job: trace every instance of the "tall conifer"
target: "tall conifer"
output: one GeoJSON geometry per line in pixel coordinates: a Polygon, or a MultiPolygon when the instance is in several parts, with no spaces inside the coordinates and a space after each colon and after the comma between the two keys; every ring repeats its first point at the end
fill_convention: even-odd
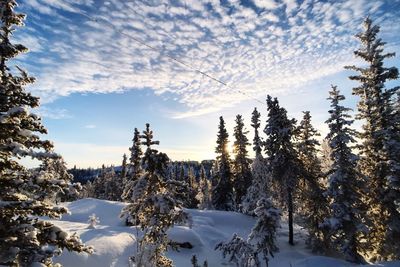
{"type": "Polygon", "coordinates": [[[232,176],[231,164],[228,149],[228,133],[225,127],[225,123],[222,116],[220,118],[219,128],[217,138],[217,146],[215,152],[217,153],[217,157],[216,164],[217,170],[214,174],[215,184],[212,191],[212,200],[214,208],[218,210],[234,210],[235,206],[234,202],[232,176]]]}
{"type": "Polygon", "coordinates": [[[28,266],[42,264],[53,267],[52,257],[60,253],[63,248],[79,252],[91,252],[91,248],[84,246],[76,235],[70,235],[47,220],[40,219],[42,217],[59,218],[68,211],[65,207],[56,206],[52,201],[60,194],[69,189],[70,181],[50,168],[50,161],[61,159],[58,155],[53,152],[52,142],[41,139],[40,134],[46,134],[47,132],[39,117],[29,110],[39,106],[39,99],[26,92],[24,86],[33,83],[35,79],[18,67],[15,72],[6,64],[19,54],[27,51],[26,47],[20,44],[13,44],[10,39],[16,27],[22,26],[26,15],[17,13],[13,10],[17,5],[16,0],[1,0],[0,5],[0,18],[1,24],[0,37],[0,265],[17,266],[28,266]],[[18,159],[29,157],[44,162],[43,168],[33,172],[25,168],[18,159]]]}
{"type": "Polygon", "coordinates": [[[267,97],[268,116],[267,123],[264,131],[267,136],[265,143],[265,150],[267,157],[269,167],[272,177],[272,182],[276,185],[275,187],[279,192],[279,196],[283,205],[285,205],[288,213],[289,239],[289,244],[294,245],[293,232],[293,217],[294,213],[293,198],[298,181],[300,169],[299,168],[300,163],[299,163],[292,139],[294,134],[296,121],[293,119],[288,119],[287,112],[284,108],[280,107],[277,99],[270,96],[267,97]]]}
{"type": "Polygon", "coordinates": [[[357,157],[352,152],[350,145],[355,142],[355,131],[350,128],[353,122],[348,112],[351,110],[340,105],[345,98],[334,85],[328,98],[331,102],[330,118],[326,122],[329,127],[329,132],[326,138],[331,149],[330,157],[332,162],[328,175],[328,188],[326,194],[330,201],[331,216],[325,220],[324,224],[327,228],[333,242],[333,247],[344,253],[347,260],[359,263],[364,260],[360,254],[361,248],[360,239],[362,235],[361,231],[363,227],[362,219],[361,206],[362,196],[360,176],[356,169],[357,157]]]}
{"type": "Polygon", "coordinates": [[[390,131],[393,127],[392,115],[394,110],[392,105],[394,94],[399,91],[399,87],[389,89],[385,87],[387,81],[398,79],[399,73],[397,67],[384,67],[384,60],[395,56],[395,53],[384,53],[384,43],[378,36],[380,30],[379,26],[373,24],[371,18],[366,18],[363,25],[365,30],[355,35],[361,43],[361,47],[353,53],[366,63],[365,67],[348,66],[347,68],[356,71],[359,75],[349,76],[350,80],[359,81],[359,86],[353,88],[353,94],[359,97],[357,120],[363,120],[363,125],[359,137],[361,142],[358,147],[360,154],[359,168],[367,180],[369,190],[367,196],[367,202],[369,209],[367,216],[371,222],[369,240],[372,247],[372,256],[376,255],[382,259],[396,259],[400,257],[400,214],[397,203],[400,198],[400,178],[399,174],[400,166],[398,154],[400,145],[396,142],[396,131],[390,131]]]}
{"type": "Polygon", "coordinates": [[[235,139],[234,144],[234,151],[235,157],[233,162],[234,176],[234,183],[233,183],[235,194],[235,201],[238,206],[241,203],[252,181],[252,176],[250,166],[250,160],[248,156],[247,146],[250,144],[246,135],[248,132],[244,127],[243,119],[241,115],[237,115],[235,120],[236,124],[234,131],[234,135],[235,139]]]}

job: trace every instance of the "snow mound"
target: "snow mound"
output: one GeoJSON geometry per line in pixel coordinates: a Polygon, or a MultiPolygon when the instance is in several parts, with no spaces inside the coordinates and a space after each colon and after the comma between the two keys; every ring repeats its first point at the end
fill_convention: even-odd
{"type": "Polygon", "coordinates": [[[66,204],[66,206],[69,210],[71,214],[64,215],[62,219],[64,221],[77,222],[86,223],[90,215],[94,214],[98,217],[100,221],[99,225],[116,226],[123,226],[124,224],[123,220],[118,218],[120,214],[122,209],[126,204],[124,203],[104,200],[89,198],[85,198],[87,199],[82,199],[66,204]]]}

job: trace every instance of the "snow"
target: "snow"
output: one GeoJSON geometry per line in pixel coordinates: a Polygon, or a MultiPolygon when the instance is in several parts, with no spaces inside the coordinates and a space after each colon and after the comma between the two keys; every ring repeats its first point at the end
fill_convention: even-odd
{"type": "MultiPolygon", "coordinates": [[[[119,218],[120,211],[127,204],[119,202],[108,201],[89,198],[63,204],[70,210],[71,214],[63,216],[62,221],[53,222],[72,233],[77,232],[85,243],[94,247],[94,254],[90,255],[64,251],[61,255],[53,260],[67,266],[108,267],[128,266],[128,259],[135,253],[136,237],[139,233],[135,227],[128,227],[124,225],[124,220],[119,218]],[[100,222],[95,229],[88,228],[88,217],[95,213],[100,222]]],[[[192,228],[182,225],[176,226],[168,231],[170,238],[177,242],[189,242],[193,245],[193,249],[185,249],[181,248],[177,251],[170,251],[166,254],[173,259],[175,266],[182,267],[191,266],[190,259],[195,253],[201,266],[205,259],[210,267],[227,266],[234,266],[222,257],[221,252],[213,250],[219,242],[230,240],[235,232],[245,239],[250,232],[256,219],[239,213],[220,211],[187,209],[193,220],[192,228]]],[[[357,266],[343,260],[334,258],[314,255],[305,247],[304,241],[306,232],[295,224],[295,239],[297,243],[294,247],[287,244],[288,234],[287,225],[283,222],[277,233],[277,243],[280,250],[270,261],[269,266],[274,267],[284,266],[301,267],[342,267],[357,266]]],[[[400,261],[369,266],[400,267],[400,261]]]]}

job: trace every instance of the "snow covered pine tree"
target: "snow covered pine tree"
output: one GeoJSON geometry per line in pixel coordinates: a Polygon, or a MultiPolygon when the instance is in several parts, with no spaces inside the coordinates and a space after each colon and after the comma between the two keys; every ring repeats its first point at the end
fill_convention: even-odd
{"type": "Polygon", "coordinates": [[[327,248],[328,240],[326,232],[321,228],[319,226],[327,215],[328,213],[328,204],[325,196],[324,195],[324,189],[321,182],[322,180],[321,163],[318,157],[318,149],[319,143],[316,137],[320,135],[311,123],[311,116],[309,111],[305,111],[299,126],[297,127],[295,136],[297,153],[301,165],[300,167],[301,173],[297,189],[298,200],[297,201],[297,209],[302,218],[309,233],[307,242],[313,251],[323,252],[327,248]]]}
{"type": "Polygon", "coordinates": [[[127,174],[126,176],[122,198],[124,201],[128,201],[131,197],[132,191],[136,182],[140,176],[141,174],[141,158],[143,154],[142,149],[141,151],[140,133],[136,127],[134,130],[134,136],[132,141],[133,143],[131,148],[129,148],[131,155],[129,160],[129,164],[127,168],[127,174]]]}
{"type": "Polygon", "coordinates": [[[57,154],[51,152],[53,147],[50,141],[42,140],[36,133],[45,134],[46,130],[37,115],[30,113],[30,108],[39,107],[39,99],[26,92],[24,86],[34,82],[34,78],[29,76],[26,72],[17,67],[20,72],[20,76],[15,75],[6,64],[11,59],[21,53],[26,52],[27,48],[20,44],[12,44],[10,40],[15,26],[22,26],[25,15],[16,13],[14,9],[17,5],[16,0],[0,0],[1,35],[0,48],[0,169],[0,264],[10,266],[30,266],[34,264],[44,266],[53,266],[52,257],[60,253],[63,248],[79,252],[92,252],[92,248],[84,246],[78,236],[70,235],[50,222],[39,218],[41,216],[47,216],[51,218],[59,218],[68,211],[63,207],[55,206],[50,199],[55,199],[58,194],[69,189],[69,181],[63,181],[56,172],[49,172],[44,169],[37,172],[33,172],[25,168],[18,160],[24,157],[29,157],[42,161],[60,158],[57,154]]]}
{"type": "Polygon", "coordinates": [[[269,189],[268,186],[268,182],[270,178],[268,167],[265,160],[262,155],[262,141],[259,135],[258,130],[260,126],[260,118],[261,114],[255,108],[252,114],[251,122],[252,121],[251,125],[254,129],[253,148],[255,152],[255,158],[251,166],[252,179],[252,183],[248,189],[245,197],[242,203],[241,210],[244,213],[248,215],[255,215],[254,211],[257,206],[258,200],[262,198],[268,198],[269,189]]]}
{"type": "Polygon", "coordinates": [[[328,98],[331,102],[330,118],[326,121],[330,130],[326,138],[331,149],[331,157],[332,164],[328,173],[328,188],[326,194],[330,200],[331,216],[324,221],[323,227],[326,227],[333,243],[333,247],[343,253],[346,259],[352,262],[360,263],[364,261],[362,257],[359,253],[361,250],[360,238],[362,234],[361,230],[365,227],[362,222],[362,216],[360,208],[362,199],[361,185],[360,176],[356,168],[357,160],[357,156],[353,154],[349,145],[355,142],[355,131],[350,128],[353,121],[347,113],[351,109],[341,106],[339,102],[346,99],[334,85],[328,98]]]}
{"type": "Polygon", "coordinates": [[[300,169],[300,162],[297,156],[292,139],[295,129],[295,125],[296,121],[293,119],[288,119],[286,110],[279,106],[278,100],[268,95],[267,97],[268,115],[267,124],[264,130],[267,136],[265,143],[265,149],[267,156],[268,165],[273,178],[271,182],[274,184],[274,189],[278,190],[277,197],[279,197],[282,205],[286,206],[288,214],[289,240],[289,244],[294,245],[293,234],[293,216],[294,212],[293,201],[293,197],[299,177],[300,169]]]}
{"type": "Polygon", "coordinates": [[[361,84],[353,89],[353,94],[359,96],[358,113],[356,118],[363,121],[362,130],[359,135],[361,143],[358,147],[360,153],[359,168],[362,174],[367,178],[368,190],[367,194],[368,218],[371,222],[369,240],[371,246],[369,255],[374,259],[389,260],[400,259],[400,211],[398,202],[400,198],[400,166],[399,157],[400,153],[399,132],[395,130],[396,123],[391,119],[395,118],[394,113],[395,109],[393,105],[394,97],[400,90],[398,86],[390,89],[384,88],[387,81],[398,79],[400,73],[396,67],[383,67],[385,58],[395,57],[395,53],[383,53],[385,43],[377,36],[380,30],[379,26],[373,25],[371,20],[368,16],[364,22],[364,31],[355,35],[361,41],[361,47],[353,53],[366,62],[366,67],[349,66],[345,68],[357,71],[359,75],[348,77],[352,80],[357,81],[361,84]]]}
{"type": "Polygon", "coordinates": [[[153,145],[158,145],[160,141],[153,141],[153,134],[148,123],[146,129],[140,137],[147,148],[141,162],[143,173],[141,177],[137,180],[132,191],[130,202],[122,211],[121,217],[131,215],[143,232],[143,236],[139,241],[138,250],[134,259],[135,266],[142,267],[168,267],[173,266],[172,261],[165,256],[165,252],[169,246],[174,244],[168,238],[166,231],[175,224],[187,221],[187,215],[182,208],[182,199],[177,198],[177,191],[182,184],[176,181],[167,179],[167,164],[169,160],[167,155],[159,152],[151,147],[153,145]]]}

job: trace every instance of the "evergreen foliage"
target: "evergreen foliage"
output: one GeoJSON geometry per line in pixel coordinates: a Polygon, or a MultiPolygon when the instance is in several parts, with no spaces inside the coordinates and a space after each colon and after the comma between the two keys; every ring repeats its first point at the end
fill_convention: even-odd
{"type": "Polygon", "coordinates": [[[262,140],[259,135],[258,129],[260,128],[260,120],[261,114],[257,111],[256,107],[252,113],[251,121],[251,125],[254,129],[253,148],[254,152],[255,150],[256,157],[262,154],[262,140]]]}
{"type": "Polygon", "coordinates": [[[83,245],[81,241],[77,235],[70,235],[59,227],[46,220],[40,219],[41,216],[47,216],[53,219],[58,218],[68,211],[63,207],[56,206],[52,201],[69,190],[70,181],[69,176],[63,176],[54,169],[50,163],[62,159],[53,152],[53,146],[50,141],[42,140],[39,135],[48,133],[38,117],[29,110],[39,106],[39,99],[26,92],[24,86],[33,83],[35,79],[18,67],[19,75],[8,67],[7,63],[19,54],[27,51],[26,47],[20,44],[13,44],[10,39],[16,26],[22,26],[26,15],[13,12],[17,4],[15,0],[2,0],[0,4],[1,35],[0,42],[0,265],[15,266],[29,266],[37,264],[53,266],[52,257],[61,253],[64,248],[72,251],[92,253],[92,249],[83,245]],[[29,157],[45,163],[41,169],[32,172],[24,167],[18,159],[29,157]]]}
{"type": "Polygon", "coordinates": [[[215,184],[212,191],[212,200],[214,208],[218,210],[234,210],[235,206],[233,192],[232,176],[231,164],[227,144],[228,146],[228,133],[225,127],[225,123],[221,115],[220,120],[219,129],[217,137],[217,146],[215,151],[218,155],[216,165],[217,169],[214,174],[215,184]]]}
{"type": "Polygon", "coordinates": [[[241,203],[252,181],[252,175],[250,167],[250,160],[248,156],[247,146],[250,145],[246,136],[249,132],[244,129],[244,124],[243,119],[241,115],[237,115],[235,120],[236,124],[234,131],[234,135],[235,139],[234,144],[234,151],[235,157],[233,162],[234,178],[233,186],[234,186],[235,198],[235,202],[238,206],[241,203]]]}
{"type": "Polygon", "coordinates": [[[137,179],[140,177],[141,173],[141,158],[143,154],[141,147],[140,134],[140,133],[136,127],[134,130],[134,136],[132,141],[133,143],[131,148],[129,148],[129,149],[131,153],[128,166],[127,169],[127,173],[124,185],[124,187],[122,195],[122,199],[126,201],[130,199],[134,185],[137,179]]]}
{"type": "Polygon", "coordinates": [[[361,184],[360,175],[357,171],[356,166],[358,157],[351,150],[350,144],[355,142],[355,131],[350,128],[353,122],[348,112],[351,110],[339,104],[346,98],[333,86],[328,99],[331,101],[330,118],[326,121],[330,130],[326,138],[328,140],[331,151],[330,156],[332,163],[328,176],[328,188],[326,194],[330,201],[331,216],[325,220],[323,226],[326,227],[333,242],[333,247],[342,252],[349,261],[360,263],[364,261],[360,254],[361,248],[360,239],[362,235],[363,223],[361,210],[360,210],[362,198],[361,184]]]}
{"type": "Polygon", "coordinates": [[[245,214],[253,216],[255,215],[254,210],[256,209],[258,200],[262,198],[268,198],[269,192],[270,192],[268,186],[270,180],[271,182],[271,177],[266,161],[259,153],[254,160],[251,166],[252,177],[253,177],[252,183],[248,189],[245,197],[242,203],[241,210],[245,214]]]}
{"type": "Polygon", "coordinates": [[[319,226],[327,215],[328,211],[328,204],[326,198],[323,194],[324,189],[321,183],[322,174],[321,169],[321,164],[318,155],[320,144],[316,138],[316,137],[320,135],[311,123],[311,116],[309,111],[304,112],[304,114],[299,126],[297,128],[295,137],[297,141],[296,146],[297,150],[297,154],[301,164],[301,174],[297,188],[299,199],[297,207],[298,212],[305,221],[305,225],[308,230],[309,234],[307,242],[313,250],[321,252],[327,248],[327,236],[324,230],[319,226]]]}
{"type": "Polygon", "coordinates": [[[198,190],[198,195],[197,193],[196,198],[199,202],[198,207],[200,209],[210,209],[212,208],[211,197],[211,184],[209,180],[207,178],[205,172],[204,166],[202,166],[200,170],[200,178],[198,190]]]}
{"type": "Polygon", "coordinates": [[[197,184],[196,178],[193,167],[190,167],[188,173],[186,181],[188,185],[187,200],[186,208],[196,208],[199,204],[199,202],[197,198],[196,197],[198,193],[199,187],[198,182],[197,184]]]}
{"type": "Polygon", "coordinates": [[[267,123],[264,131],[267,136],[265,143],[265,150],[270,171],[273,178],[272,180],[273,188],[277,192],[276,197],[280,199],[282,204],[286,206],[288,214],[289,238],[289,244],[294,245],[293,234],[293,215],[294,211],[293,202],[293,197],[298,181],[300,170],[300,164],[292,140],[294,134],[296,120],[287,118],[287,112],[284,108],[280,107],[277,99],[270,96],[267,97],[268,116],[267,123]]]}
{"type": "Polygon", "coordinates": [[[246,195],[242,202],[241,209],[242,212],[249,215],[254,215],[254,211],[257,205],[257,201],[262,198],[268,198],[268,181],[270,178],[269,172],[266,160],[262,157],[262,141],[259,135],[258,130],[260,126],[260,114],[255,107],[251,117],[252,124],[250,125],[254,128],[253,149],[255,152],[255,158],[251,165],[252,181],[251,185],[247,190],[246,195]]]}
{"type": "Polygon", "coordinates": [[[369,17],[364,20],[364,30],[356,35],[362,46],[353,53],[365,62],[365,67],[348,66],[347,68],[356,71],[359,75],[349,76],[350,80],[359,81],[359,86],[353,89],[353,94],[359,96],[358,113],[356,118],[363,121],[362,130],[359,135],[361,142],[358,148],[360,152],[359,169],[363,175],[367,177],[368,191],[366,203],[369,208],[367,216],[370,221],[370,234],[368,238],[371,245],[371,256],[378,255],[380,259],[400,259],[400,211],[397,203],[400,198],[400,174],[398,132],[392,120],[394,115],[393,100],[395,94],[399,91],[399,87],[387,89],[386,85],[387,81],[398,79],[399,73],[396,67],[384,67],[384,60],[393,57],[395,53],[384,53],[384,43],[378,36],[380,29],[378,25],[374,25],[369,17]]]}
{"type": "Polygon", "coordinates": [[[280,211],[274,207],[272,203],[269,199],[261,198],[257,203],[257,208],[255,209],[255,213],[258,219],[246,241],[235,233],[230,241],[226,243],[218,243],[215,250],[221,250],[224,258],[226,258],[229,254],[229,261],[240,267],[259,267],[263,266],[262,262],[265,262],[266,266],[268,266],[269,256],[273,256],[273,252],[278,251],[276,244],[276,231],[279,226],[280,215],[280,211]],[[263,260],[259,260],[261,256],[263,260]]]}
{"type": "Polygon", "coordinates": [[[187,216],[182,209],[183,200],[178,197],[177,189],[183,185],[176,181],[167,179],[167,164],[169,160],[167,155],[152,148],[153,145],[158,145],[160,141],[153,141],[153,134],[148,123],[145,129],[140,137],[144,141],[140,142],[147,147],[141,162],[141,167],[143,171],[142,175],[136,182],[132,191],[130,202],[122,211],[121,217],[131,216],[143,232],[143,236],[139,241],[139,246],[134,261],[137,266],[172,266],[172,261],[165,256],[165,252],[170,244],[174,244],[168,238],[166,231],[175,224],[186,221],[187,216]]]}

